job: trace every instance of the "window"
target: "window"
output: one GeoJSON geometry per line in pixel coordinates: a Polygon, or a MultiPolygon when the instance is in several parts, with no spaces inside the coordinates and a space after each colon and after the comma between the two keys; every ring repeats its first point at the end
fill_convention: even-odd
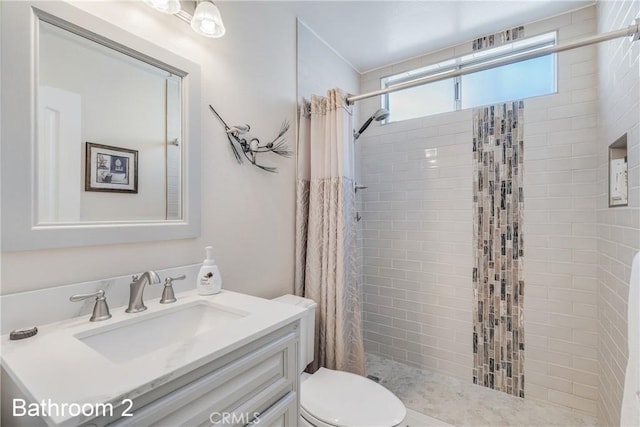
{"type": "Polygon", "coordinates": [[[436,82],[419,86],[406,90],[399,91],[388,94],[388,105],[385,107],[391,112],[388,121],[397,121],[437,114],[456,110],[455,99],[451,96],[451,89],[454,83],[454,79],[447,79],[436,82]]]}
{"type": "Polygon", "coordinates": [[[551,55],[545,56],[498,67],[483,71],[461,76],[461,85],[462,89],[461,104],[462,109],[512,100],[548,94],[555,92],[555,58],[551,55]]]}
{"type": "MultiPolygon", "coordinates": [[[[556,54],[550,54],[541,57],[500,66],[486,70],[449,78],[387,94],[382,99],[383,106],[390,111],[390,118],[385,122],[392,122],[495,103],[554,93],[556,89],[556,54]]],[[[383,78],[380,87],[385,88],[427,77],[433,77],[454,70],[460,70],[480,64],[487,64],[525,52],[531,52],[556,44],[556,32],[545,34],[520,40],[494,48],[486,49],[433,65],[383,78]]]]}

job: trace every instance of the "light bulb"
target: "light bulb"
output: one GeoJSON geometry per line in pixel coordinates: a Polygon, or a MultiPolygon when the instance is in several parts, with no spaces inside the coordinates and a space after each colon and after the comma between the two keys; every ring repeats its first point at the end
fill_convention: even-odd
{"type": "Polygon", "coordinates": [[[216,24],[215,22],[208,20],[202,20],[200,24],[200,28],[204,33],[208,34],[212,34],[215,32],[216,24]]]}
{"type": "Polygon", "coordinates": [[[206,0],[199,2],[195,11],[191,22],[191,26],[194,31],[202,36],[215,38],[223,36],[226,32],[221,15],[217,7],[212,3],[206,0]]]}
{"type": "Polygon", "coordinates": [[[178,13],[181,9],[180,0],[143,0],[145,4],[161,12],[169,14],[174,14],[178,13]]]}

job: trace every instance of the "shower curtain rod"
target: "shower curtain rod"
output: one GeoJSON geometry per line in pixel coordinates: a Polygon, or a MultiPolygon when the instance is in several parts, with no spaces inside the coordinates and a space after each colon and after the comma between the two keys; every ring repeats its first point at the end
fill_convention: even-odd
{"type": "Polygon", "coordinates": [[[633,41],[638,41],[640,38],[640,18],[636,18],[634,23],[626,28],[610,32],[582,38],[577,40],[558,45],[545,47],[531,52],[525,52],[521,53],[489,63],[473,65],[460,69],[456,69],[430,76],[421,78],[411,81],[390,86],[386,88],[362,94],[356,95],[350,94],[346,99],[349,105],[361,100],[402,90],[450,78],[464,75],[493,68],[543,56],[553,53],[561,52],[622,37],[633,36],[633,41]]]}

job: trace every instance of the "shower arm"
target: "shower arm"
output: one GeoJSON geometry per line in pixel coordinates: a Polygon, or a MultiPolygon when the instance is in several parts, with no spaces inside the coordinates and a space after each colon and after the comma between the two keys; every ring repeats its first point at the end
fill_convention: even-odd
{"type": "Polygon", "coordinates": [[[472,65],[463,69],[455,69],[432,76],[428,76],[411,81],[390,86],[386,88],[358,95],[349,95],[346,99],[348,104],[351,105],[358,101],[434,82],[490,69],[522,61],[577,48],[618,38],[625,37],[633,37],[632,42],[640,40],[640,18],[636,18],[634,24],[630,25],[626,28],[606,33],[585,37],[569,42],[539,49],[534,51],[521,53],[486,64],[482,64],[472,65]]]}
{"type": "Polygon", "coordinates": [[[374,116],[372,116],[368,118],[358,131],[357,134],[359,135],[363,133],[368,127],[374,119],[374,116]]]}

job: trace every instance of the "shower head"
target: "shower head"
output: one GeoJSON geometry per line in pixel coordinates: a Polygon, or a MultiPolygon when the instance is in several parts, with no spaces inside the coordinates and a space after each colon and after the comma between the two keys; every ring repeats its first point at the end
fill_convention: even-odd
{"type": "Polygon", "coordinates": [[[381,108],[377,110],[373,115],[374,120],[379,121],[384,120],[389,117],[390,114],[388,110],[384,108],[381,108]]]}
{"type": "Polygon", "coordinates": [[[387,119],[390,115],[389,111],[383,108],[379,108],[374,114],[369,117],[357,132],[354,131],[354,140],[357,140],[361,134],[365,131],[372,122],[373,121],[379,121],[387,119]]]}

